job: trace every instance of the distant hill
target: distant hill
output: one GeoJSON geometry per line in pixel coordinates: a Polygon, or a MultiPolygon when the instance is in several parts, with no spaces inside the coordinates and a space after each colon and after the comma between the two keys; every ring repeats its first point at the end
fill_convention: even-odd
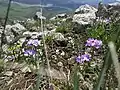
{"type": "MultiPolygon", "coordinates": [[[[48,18],[53,16],[59,13],[63,13],[66,12],[70,13],[72,12],[81,5],[86,3],[92,5],[90,4],[95,5],[97,5],[99,0],[42,0],[42,5],[52,4],[51,5],[53,6],[49,7],[44,7],[44,16],[48,17],[48,18]]],[[[16,3],[12,3],[9,16],[9,19],[25,19],[33,17],[37,10],[38,11],[40,9],[39,4],[40,4],[40,0],[13,0],[14,2],[18,2],[16,3]]],[[[4,18],[5,16],[8,4],[8,0],[0,0],[0,18],[4,18]]],[[[113,2],[117,0],[103,0],[105,2],[103,3],[113,2]]]]}
{"type": "MultiPolygon", "coordinates": [[[[10,20],[17,19],[21,19],[21,20],[33,17],[34,16],[36,12],[40,10],[40,8],[38,4],[37,5],[33,5],[18,3],[12,3],[10,10],[9,17],[10,20]]],[[[52,6],[50,7],[44,7],[43,11],[44,17],[45,15],[48,19],[49,18],[59,13],[69,12],[67,13],[72,12],[73,12],[73,10],[75,9],[64,6],[52,6]]],[[[8,4],[7,0],[0,0],[0,18],[4,18],[6,13],[8,4]]]]}
{"type": "MultiPolygon", "coordinates": [[[[31,4],[40,4],[41,2],[42,1],[42,4],[52,4],[53,6],[57,6],[70,8],[74,9],[79,7],[80,5],[84,4],[88,4],[96,6],[98,5],[99,1],[101,1],[101,0],[14,0],[14,1],[22,3],[31,4]]],[[[105,3],[106,4],[111,2],[115,2],[117,0],[102,0],[104,4],[105,3]]]]}
{"type": "Polygon", "coordinates": [[[42,3],[47,4],[45,3],[50,3],[55,5],[59,4],[63,4],[72,3],[72,0],[14,0],[14,1],[19,2],[30,4],[38,4],[42,1],[42,3]]]}

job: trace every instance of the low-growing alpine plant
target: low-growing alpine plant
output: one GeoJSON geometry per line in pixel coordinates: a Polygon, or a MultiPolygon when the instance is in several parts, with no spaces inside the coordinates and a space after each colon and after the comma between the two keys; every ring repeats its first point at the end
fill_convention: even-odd
{"type": "Polygon", "coordinates": [[[32,45],[38,47],[36,46],[40,45],[40,41],[37,39],[32,39],[34,40],[30,39],[27,43],[27,45],[32,45]]]}
{"type": "Polygon", "coordinates": [[[37,48],[40,44],[40,41],[37,39],[30,39],[29,41],[28,39],[25,49],[23,47],[23,51],[25,56],[28,56],[31,55],[29,56],[34,55],[37,53],[37,48]]]}
{"type": "Polygon", "coordinates": [[[85,61],[89,62],[91,59],[91,55],[86,53],[87,54],[80,55],[76,58],[76,62],[80,63],[84,63],[85,61]]]}
{"type": "Polygon", "coordinates": [[[97,49],[99,49],[102,45],[102,41],[101,40],[93,39],[95,38],[90,38],[86,41],[86,45],[85,46],[93,47],[97,49]]]}
{"type": "MultiPolygon", "coordinates": [[[[85,44],[85,47],[93,48],[98,49],[102,47],[102,42],[103,41],[92,38],[88,38],[88,39],[85,44]]],[[[84,52],[84,54],[80,55],[79,54],[77,58],[76,56],[76,62],[80,63],[84,63],[85,61],[89,62],[91,60],[93,55],[87,52],[84,52]]],[[[93,52],[95,51],[90,51],[93,52]]],[[[93,50],[95,49],[91,49],[93,50]]]]}
{"type": "Polygon", "coordinates": [[[34,55],[36,54],[36,51],[34,50],[25,50],[24,53],[25,56],[34,55]]]}

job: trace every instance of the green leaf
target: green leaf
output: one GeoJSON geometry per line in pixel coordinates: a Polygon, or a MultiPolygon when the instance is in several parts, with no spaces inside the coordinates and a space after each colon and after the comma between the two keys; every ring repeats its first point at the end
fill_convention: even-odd
{"type": "Polygon", "coordinates": [[[76,68],[73,79],[74,89],[72,90],[79,90],[79,77],[77,69],[76,68]]]}

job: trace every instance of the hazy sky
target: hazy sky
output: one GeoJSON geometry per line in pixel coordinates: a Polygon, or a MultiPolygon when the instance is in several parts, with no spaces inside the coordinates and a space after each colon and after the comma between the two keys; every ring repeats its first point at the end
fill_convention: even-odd
{"type": "MultiPolygon", "coordinates": [[[[70,1],[72,1],[78,3],[88,3],[89,4],[94,3],[95,4],[101,1],[103,1],[103,3],[108,3],[116,1],[120,1],[120,0],[41,0],[42,2],[55,4],[55,3],[59,4],[57,3],[63,3],[61,4],[66,3],[70,1]]],[[[40,0],[14,0],[12,1],[17,1],[22,3],[26,3],[33,4],[31,3],[35,4],[40,3],[40,0]]],[[[0,0],[0,1],[1,1],[2,0],[0,0]]]]}
{"type": "MultiPolygon", "coordinates": [[[[84,2],[97,2],[101,1],[106,2],[104,1],[108,2],[115,1],[117,0],[72,0],[72,1],[79,2],[83,1],[84,2]]],[[[118,0],[119,2],[120,0],[118,0]]]]}

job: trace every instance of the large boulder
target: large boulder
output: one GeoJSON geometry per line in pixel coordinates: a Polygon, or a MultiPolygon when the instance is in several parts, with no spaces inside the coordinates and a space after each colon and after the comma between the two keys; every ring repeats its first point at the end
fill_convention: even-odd
{"type": "Polygon", "coordinates": [[[80,6],[78,9],[77,8],[73,17],[73,22],[76,22],[83,25],[90,24],[92,23],[95,18],[96,20],[96,14],[94,13],[98,10],[97,9],[87,4],[80,6]]]}
{"type": "MultiPolygon", "coordinates": [[[[16,39],[16,37],[21,36],[24,31],[25,33],[26,28],[22,25],[18,23],[17,23],[13,25],[6,25],[6,27],[4,31],[4,35],[2,35],[6,38],[5,39],[4,43],[7,44],[5,43],[10,43],[16,39]]],[[[0,32],[1,30],[0,34],[0,38],[2,33],[2,32],[4,28],[1,28],[0,32]]],[[[1,38],[0,40],[1,42],[1,38]]]]}
{"type": "Polygon", "coordinates": [[[21,35],[26,29],[24,26],[19,23],[17,23],[13,25],[6,25],[5,34],[6,35],[11,35],[13,33],[14,34],[21,35]]]}
{"type": "Polygon", "coordinates": [[[12,25],[11,31],[15,34],[15,33],[19,35],[23,33],[26,29],[24,26],[19,23],[14,24],[16,25],[12,25]]]}

